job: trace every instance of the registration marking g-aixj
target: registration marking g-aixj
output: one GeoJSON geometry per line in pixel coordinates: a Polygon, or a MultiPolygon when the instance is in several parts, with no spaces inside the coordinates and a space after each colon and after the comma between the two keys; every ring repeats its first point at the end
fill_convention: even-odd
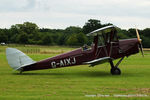
{"type": "Polygon", "coordinates": [[[51,64],[52,68],[56,68],[58,66],[63,67],[68,65],[72,65],[76,64],[76,58],[74,57],[72,58],[66,58],[61,60],[57,62],[56,61],[52,61],[51,64]]]}

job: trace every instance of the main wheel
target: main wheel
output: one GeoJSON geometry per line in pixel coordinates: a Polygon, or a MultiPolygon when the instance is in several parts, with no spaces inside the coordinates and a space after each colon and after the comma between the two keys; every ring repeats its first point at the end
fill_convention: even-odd
{"type": "Polygon", "coordinates": [[[113,67],[115,68],[111,68],[111,74],[114,75],[120,75],[121,74],[121,70],[119,68],[113,67]]]}

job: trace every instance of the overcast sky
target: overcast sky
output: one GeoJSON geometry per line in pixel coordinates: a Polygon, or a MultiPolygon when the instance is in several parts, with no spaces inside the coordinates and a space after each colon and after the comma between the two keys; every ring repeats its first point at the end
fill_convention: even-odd
{"type": "Polygon", "coordinates": [[[149,27],[150,29],[150,0],[0,0],[0,28],[10,28],[11,26],[12,25],[17,24],[21,24],[24,22],[28,21],[36,23],[40,28],[48,28],[63,29],[69,26],[78,26],[82,27],[88,19],[96,19],[101,20],[101,23],[112,23],[117,26],[121,28],[126,28],[124,29],[132,28],[136,26],[140,29],[143,29],[149,27]]]}

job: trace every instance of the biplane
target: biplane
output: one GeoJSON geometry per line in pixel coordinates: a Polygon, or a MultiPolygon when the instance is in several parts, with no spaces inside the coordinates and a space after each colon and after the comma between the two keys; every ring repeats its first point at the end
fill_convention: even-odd
{"type": "Polygon", "coordinates": [[[118,40],[117,33],[117,27],[113,25],[111,25],[96,30],[89,33],[86,35],[93,37],[93,42],[91,46],[89,47],[88,48],[86,44],[82,47],[75,50],[52,57],[39,61],[35,61],[22,52],[14,48],[7,48],[6,50],[6,54],[8,62],[9,65],[14,69],[20,71],[20,73],[24,72],[25,71],[39,70],[44,69],[50,69],[66,67],[71,66],[88,64],[88,65],[93,67],[93,66],[101,64],[106,62],[110,63],[111,69],[110,71],[112,75],[120,75],[121,73],[121,71],[118,66],[124,58],[137,53],[141,50],[143,56],[143,51],[140,37],[137,28],[136,30],[137,38],[128,39],[118,40]],[[114,60],[120,58],[116,64],[113,63],[114,60]]]}

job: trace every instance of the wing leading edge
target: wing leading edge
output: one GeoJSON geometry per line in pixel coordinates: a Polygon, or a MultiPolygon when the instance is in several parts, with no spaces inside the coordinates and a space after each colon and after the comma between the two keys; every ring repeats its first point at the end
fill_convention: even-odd
{"type": "Polygon", "coordinates": [[[112,31],[110,30],[117,28],[116,26],[112,25],[108,26],[105,27],[101,28],[100,28],[91,32],[86,35],[89,36],[94,36],[101,35],[103,33],[107,33],[112,31]]]}

